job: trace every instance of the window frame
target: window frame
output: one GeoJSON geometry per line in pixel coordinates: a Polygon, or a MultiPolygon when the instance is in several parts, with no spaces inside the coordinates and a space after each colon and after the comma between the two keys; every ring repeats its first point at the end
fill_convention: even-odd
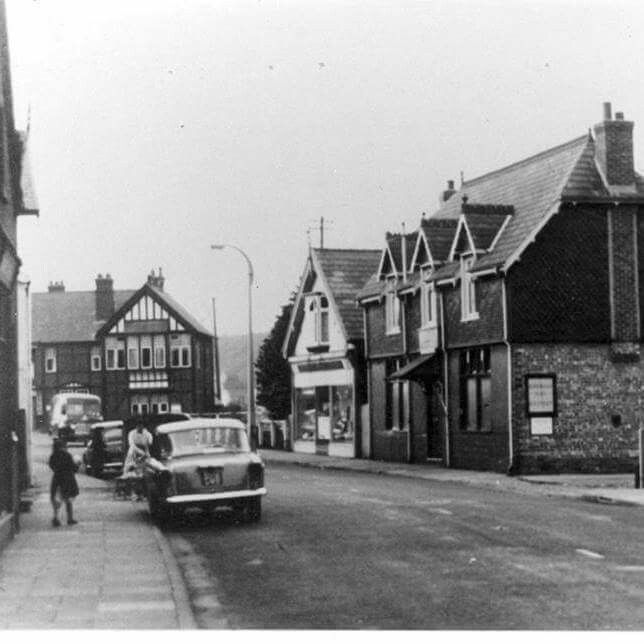
{"type": "Polygon", "coordinates": [[[401,333],[401,302],[397,295],[396,282],[396,278],[387,278],[387,282],[385,294],[385,331],[386,335],[397,335],[401,333]]]}
{"type": "Polygon", "coordinates": [[[492,387],[491,350],[489,346],[481,346],[464,349],[459,354],[460,403],[460,430],[470,434],[491,434],[493,430],[493,420],[491,414],[493,395],[492,387]],[[470,386],[473,382],[474,386],[474,409],[476,416],[476,424],[470,424],[470,410],[472,409],[470,397],[470,386]],[[484,380],[488,391],[488,399],[484,401],[484,380]],[[485,424],[486,415],[488,419],[488,425],[485,424]]]}
{"type": "Polygon", "coordinates": [[[90,354],[90,370],[93,372],[98,372],[102,370],[102,351],[100,346],[98,347],[92,347],[90,354]]]}
{"type": "Polygon", "coordinates": [[[437,317],[437,299],[436,290],[433,282],[425,279],[421,284],[420,295],[421,328],[436,328],[438,324],[437,317]]]}
{"type": "Polygon", "coordinates": [[[554,420],[558,415],[557,377],[556,373],[548,372],[540,373],[535,372],[524,375],[525,397],[525,411],[529,424],[530,436],[550,436],[554,434],[554,420]],[[551,389],[552,409],[549,411],[532,411],[530,401],[530,384],[531,380],[549,380],[551,389]],[[545,424],[543,420],[550,420],[550,424],[545,424]]]}
{"type": "Polygon", "coordinates": [[[479,319],[479,315],[477,305],[476,277],[470,272],[476,258],[471,254],[463,254],[460,258],[461,266],[460,270],[461,274],[461,290],[460,294],[461,308],[461,321],[465,322],[479,319]]]}
{"type": "Polygon", "coordinates": [[[57,351],[56,347],[46,347],[44,355],[44,361],[45,373],[51,374],[57,372],[57,351]]]}

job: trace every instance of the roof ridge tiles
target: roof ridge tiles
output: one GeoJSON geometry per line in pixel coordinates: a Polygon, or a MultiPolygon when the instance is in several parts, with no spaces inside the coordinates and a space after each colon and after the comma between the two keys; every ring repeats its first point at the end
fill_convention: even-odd
{"type": "Polygon", "coordinates": [[[460,189],[462,191],[475,184],[494,176],[533,162],[561,151],[566,148],[578,145],[583,142],[588,142],[590,136],[586,133],[582,135],[566,142],[545,150],[505,166],[468,180],[463,183],[460,189]]]}

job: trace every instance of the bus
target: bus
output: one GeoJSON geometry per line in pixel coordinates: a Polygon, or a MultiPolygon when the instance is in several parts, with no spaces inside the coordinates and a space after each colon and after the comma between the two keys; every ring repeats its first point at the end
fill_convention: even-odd
{"type": "Polygon", "coordinates": [[[76,392],[56,393],[52,398],[49,408],[49,430],[52,435],[68,442],[81,442],[86,445],[90,437],[90,429],[92,424],[102,421],[101,398],[92,394],[76,392]]]}

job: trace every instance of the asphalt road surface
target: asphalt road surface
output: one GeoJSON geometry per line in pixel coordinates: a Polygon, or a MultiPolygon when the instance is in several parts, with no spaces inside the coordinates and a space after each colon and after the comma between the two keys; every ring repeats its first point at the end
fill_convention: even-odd
{"type": "Polygon", "coordinates": [[[259,524],[238,524],[229,516],[194,516],[165,530],[184,568],[200,625],[214,627],[225,624],[234,628],[325,629],[639,629],[644,629],[644,509],[593,504],[580,501],[535,497],[466,486],[350,472],[324,471],[294,466],[270,466],[267,470],[268,495],[264,500],[264,516],[259,524]],[[214,589],[217,601],[204,602],[203,587],[214,589]],[[218,606],[214,614],[204,608],[218,606]]]}

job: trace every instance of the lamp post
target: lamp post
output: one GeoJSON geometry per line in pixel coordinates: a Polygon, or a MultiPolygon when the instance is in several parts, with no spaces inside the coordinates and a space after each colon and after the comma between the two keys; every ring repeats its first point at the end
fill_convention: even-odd
{"type": "MultiPolygon", "coordinates": [[[[227,248],[235,250],[242,255],[247,264],[248,270],[248,350],[247,365],[248,371],[247,376],[248,380],[247,387],[247,398],[248,432],[252,444],[256,439],[254,432],[256,423],[255,412],[255,395],[254,390],[255,378],[253,362],[253,346],[252,323],[252,288],[254,281],[254,274],[252,262],[246,253],[240,248],[236,246],[227,244],[212,244],[210,249],[217,250],[223,250],[227,248]]],[[[257,446],[253,443],[253,447],[257,446]]]]}

